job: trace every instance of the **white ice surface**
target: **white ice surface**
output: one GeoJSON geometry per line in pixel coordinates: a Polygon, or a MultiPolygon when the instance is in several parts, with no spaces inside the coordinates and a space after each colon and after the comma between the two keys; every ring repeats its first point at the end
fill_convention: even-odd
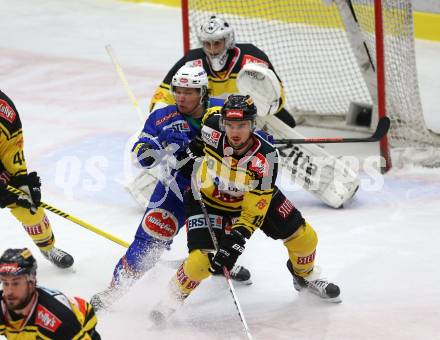
{"type": "MultiPolygon", "coordinates": [[[[0,0],[2,15],[0,22],[0,86],[15,102],[24,124],[25,150],[29,169],[37,170],[43,179],[43,200],[124,240],[131,241],[142,214],[134,202],[124,190],[122,184],[130,174],[127,157],[128,139],[139,127],[140,123],[104,49],[105,44],[111,44],[143,109],[145,109],[154,88],[181,54],[182,48],[179,10],[168,7],[99,0],[58,1],[54,0],[0,0]]],[[[440,171],[406,167],[374,180],[364,173],[362,187],[351,205],[341,210],[329,209],[305,191],[292,189],[288,194],[319,234],[317,261],[328,277],[341,286],[343,304],[331,305],[300,296],[294,291],[285,264],[286,254],[281,242],[271,241],[258,231],[249,242],[239,262],[252,270],[254,285],[236,289],[254,339],[433,339],[438,337],[440,312],[440,227],[438,221],[440,206],[440,171]],[[376,191],[368,191],[372,184],[379,184],[376,191]]],[[[203,283],[172,320],[172,324],[165,330],[154,330],[147,316],[151,307],[160,296],[173,270],[159,265],[141,280],[110,312],[99,315],[99,330],[104,339],[176,339],[184,337],[206,339],[245,339],[226,285],[222,279],[210,279],[203,283]]],[[[6,209],[0,212],[0,248],[29,246],[39,260],[39,283],[87,298],[108,284],[114,265],[124,252],[122,247],[49,212],[58,246],[72,253],[76,261],[73,270],[58,270],[44,260],[18,223],[6,209]]],[[[418,68],[425,118],[431,128],[440,131],[440,43],[417,41],[418,68]]],[[[165,257],[172,260],[186,255],[185,233],[181,232],[165,257]]],[[[375,154],[375,146],[333,148],[328,149],[339,154],[375,154]]]]}

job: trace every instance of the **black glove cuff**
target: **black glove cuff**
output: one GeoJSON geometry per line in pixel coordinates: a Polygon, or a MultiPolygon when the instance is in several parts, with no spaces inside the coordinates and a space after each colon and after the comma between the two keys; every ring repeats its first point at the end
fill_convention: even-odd
{"type": "Polygon", "coordinates": [[[247,229],[244,227],[241,226],[237,227],[232,227],[232,229],[231,234],[238,235],[236,236],[242,238],[244,243],[243,244],[246,242],[246,239],[250,239],[252,233],[247,229]]]}
{"type": "Polygon", "coordinates": [[[27,183],[28,179],[28,175],[20,175],[12,177],[9,184],[13,187],[17,189],[22,186],[29,184],[27,183]]]}

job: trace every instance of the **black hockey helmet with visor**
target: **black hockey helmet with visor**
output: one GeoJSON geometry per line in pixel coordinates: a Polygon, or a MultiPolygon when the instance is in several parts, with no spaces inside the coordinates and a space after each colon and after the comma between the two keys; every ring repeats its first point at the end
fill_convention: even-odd
{"type": "Polygon", "coordinates": [[[242,121],[251,120],[251,129],[254,130],[256,126],[257,109],[252,99],[249,95],[230,95],[225,102],[221,110],[220,128],[224,131],[224,121],[242,121]]]}
{"type": "Polygon", "coordinates": [[[0,258],[0,275],[5,276],[10,276],[29,275],[35,277],[37,268],[37,263],[30,250],[26,248],[16,249],[10,248],[5,251],[0,258]]]}

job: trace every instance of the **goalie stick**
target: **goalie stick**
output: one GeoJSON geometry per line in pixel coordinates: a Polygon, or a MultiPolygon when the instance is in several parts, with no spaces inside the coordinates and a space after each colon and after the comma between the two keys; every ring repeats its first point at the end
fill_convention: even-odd
{"type": "Polygon", "coordinates": [[[382,137],[384,137],[388,131],[390,126],[390,121],[388,117],[382,117],[379,121],[375,131],[370,137],[362,138],[347,138],[343,137],[321,138],[314,138],[292,139],[275,139],[272,144],[285,144],[289,145],[296,144],[312,144],[335,143],[354,143],[375,142],[380,141],[382,137]]]}

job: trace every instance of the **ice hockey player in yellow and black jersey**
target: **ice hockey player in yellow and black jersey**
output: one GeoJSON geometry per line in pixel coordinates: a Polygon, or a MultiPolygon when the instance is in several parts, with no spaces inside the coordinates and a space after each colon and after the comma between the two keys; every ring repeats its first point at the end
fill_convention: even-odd
{"type": "Polygon", "coordinates": [[[36,260],[27,248],[21,249],[7,249],[0,258],[0,281],[4,290],[0,290],[0,335],[6,336],[7,339],[18,340],[44,340],[48,339],[69,340],[73,339],[94,340],[99,340],[100,336],[96,330],[97,320],[92,306],[83,299],[78,297],[70,298],[58,291],[37,286],[36,274],[37,266],[36,260]]]}
{"type": "MultiPolygon", "coordinates": [[[[151,314],[152,321],[161,322],[176,310],[184,300],[201,282],[213,273],[222,272],[223,266],[230,270],[244,250],[246,242],[257,229],[261,229],[266,235],[276,240],[282,240],[289,254],[287,266],[292,275],[295,289],[310,291],[325,300],[333,302],[340,302],[339,286],[319,278],[314,268],[317,237],[313,228],[304,219],[300,213],[275,185],[277,174],[277,152],[273,146],[254,132],[256,115],[256,108],[250,96],[230,95],[222,108],[211,108],[205,116],[202,129],[203,149],[193,141],[188,151],[189,158],[195,159],[195,155],[203,156],[200,166],[196,166],[186,173],[192,172],[192,191],[186,192],[185,199],[187,218],[187,232],[189,255],[172,279],[168,296],[155,307],[151,314]],[[218,241],[217,251],[209,230],[200,199],[204,204],[209,215],[209,223],[218,241]]],[[[189,162],[183,165],[188,168],[189,162]]]]}
{"type": "MultiPolygon", "coordinates": [[[[23,138],[21,121],[13,101],[0,90],[0,207],[3,208],[7,207],[11,209],[11,213],[20,221],[28,234],[39,248],[44,256],[57,266],[61,268],[71,267],[74,261],[71,255],[54,246],[55,240],[50,223],[43,209],[39,207],[41,198],[40,185],[41,187],[40,179],[35,171],[28,173],[23,149],[23,138]],[[16,195],[9,192],[5,187],[9,185],[24,191],[26,195],[16,195]]],[[[0,229],[6,226],[0,225],[0,229]]]]}
{"type": "Polygon", "coordinates": [[[203,47],[190,50],[173,66],[165,77],[160,86],[156,90],[152,98],[150,105],[150,112],[162,106],[174,104],[174,99],[170,91],[172,78],[179,68],[186,64],[191,65],[202,66],[208,74],[210,92],[210,96],[212,97],[225,99],[229,94],[238,93],[236,80],[239,72],[245,64],[252,63],[263,64],[273,71],[280,82],[281,88],[281,95],[275,115],[289,126],[294,127],[296,123],[293,117],[284,107],[285,99],[281,80],[276,73],[272,64],[268,57],[264,52],[254,45],[249,43],[236,43],[234,31],[232,27],[224,20],[216,16],[211,16],[197,31],[198,40],[203,47]]]}

